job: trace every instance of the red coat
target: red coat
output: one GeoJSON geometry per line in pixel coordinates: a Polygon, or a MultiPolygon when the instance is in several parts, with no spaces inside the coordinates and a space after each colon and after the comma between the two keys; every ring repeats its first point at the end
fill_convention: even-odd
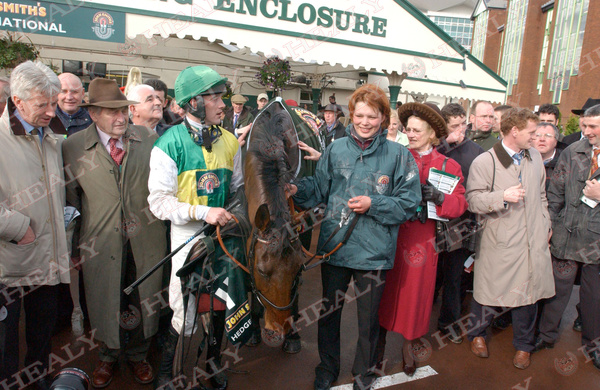
{"type": "MultiPolygon", "coordinates": [[[[407,339],[411,340],[416,339],[428,333],[436,278],[437,260],[438,256],[434,248],[435,240],[435,220],[427,220],[424,225],[419,221],[407,222],[400,226],[397,243],[394,267],[387,273],[385,287],[379,310],[380,325],[387,329],[401,334],[407,339]]],[[[445,195],[443,204],[435,207],[439,216],[451,219],[458,217],[464,213],[468,206],[464,196],[465,191],[460,165],[452,159],[448,159],[445,170],[449,173],[461,177],[460,182],[452,194],[445,195]]],[[[421,184],[425,184],[431,167],[441,169],[446,157],[434,150],[431,154],[420,157],[418,153],[410,150],[419,168],[420,180],[421,184]]]]}

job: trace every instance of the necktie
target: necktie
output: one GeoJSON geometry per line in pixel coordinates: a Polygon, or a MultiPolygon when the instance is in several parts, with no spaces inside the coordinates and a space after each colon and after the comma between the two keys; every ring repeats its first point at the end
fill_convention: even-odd
{"type": "Polygon", "coordinates": [[[236,114],[234,115],[233,128],[235,129],[237,124],[238,118],[238,114],[236,114]]]}
{"type": "Polygon", "coordinates": [[[594,149],[593,151],[592,166],[591,164],[590,177],[598,168],[598,156],[600,153],[600,149],[594,149]]]}
{"type": "Polygon", "coordinates": [[[125,152],[124,150],[116,146],[117,141],[119,140],[112,138],[110,140],[109,138],[110,151],[110,155],[114,161],[118,166],[120,166],[123,160],[125,152]]]}
{"type": "Polygon", "coordinates": [[[524,156],[524,152],[522,151],[519,152],[514,154],[512,157],[516,165],[520,165],[520,163],[524,156]]]}

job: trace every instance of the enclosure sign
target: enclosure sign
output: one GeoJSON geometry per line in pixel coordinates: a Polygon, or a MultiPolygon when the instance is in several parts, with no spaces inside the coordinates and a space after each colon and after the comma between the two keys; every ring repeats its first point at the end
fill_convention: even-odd
{"type": "Polygon", "coordinates": [[[73,4],[61,4],[23,0],[15,2],[0,2],[0,30],[15,31],[26,33],[33,33],[114,42],[125,42],[125,12],[107,11],[84,7],[73,4]]]}

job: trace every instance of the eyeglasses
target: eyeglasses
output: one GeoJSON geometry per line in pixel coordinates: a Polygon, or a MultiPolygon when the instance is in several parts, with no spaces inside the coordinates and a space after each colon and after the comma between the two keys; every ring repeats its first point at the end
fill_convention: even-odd
{"type": "Polygon", "coordinates": [[[495,121],[496,119],[496,117],[492,115],[480,115],[478,116],[476,115],[477,118],[488,119],[486,120],[495,121]]]}
{"type": "Polygon", "coordinates": [[[545,139],[550,139],[555,138],[555,135],[551,133],[547,133],[543,134],[535,133],[533,136],[534,139],[544,138],[545,139]]]}

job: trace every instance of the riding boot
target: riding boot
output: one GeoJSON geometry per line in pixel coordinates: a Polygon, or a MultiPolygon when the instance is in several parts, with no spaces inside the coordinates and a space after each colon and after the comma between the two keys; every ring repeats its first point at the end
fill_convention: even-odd
{"type": "Polygon", "coordinates": [[[212,326],[213,338],[208,340],[208,344],[206,360],[206,370],[210,375],[210,383],[214,390],[223,390],[227,388],[228,382],[227,377],[221,363],[221,349],[225,323],[225,311],[215,311],[213,317],[212,326]]]}
{"type": "Polygon", "coordinates": [[[155,383],[155,389],[168,390],[174,387],[169,383],[173,380],[173,364],[177,346],[179,335],[171,325],[170,325],[164,340],[161,363],[155,383]]]}

